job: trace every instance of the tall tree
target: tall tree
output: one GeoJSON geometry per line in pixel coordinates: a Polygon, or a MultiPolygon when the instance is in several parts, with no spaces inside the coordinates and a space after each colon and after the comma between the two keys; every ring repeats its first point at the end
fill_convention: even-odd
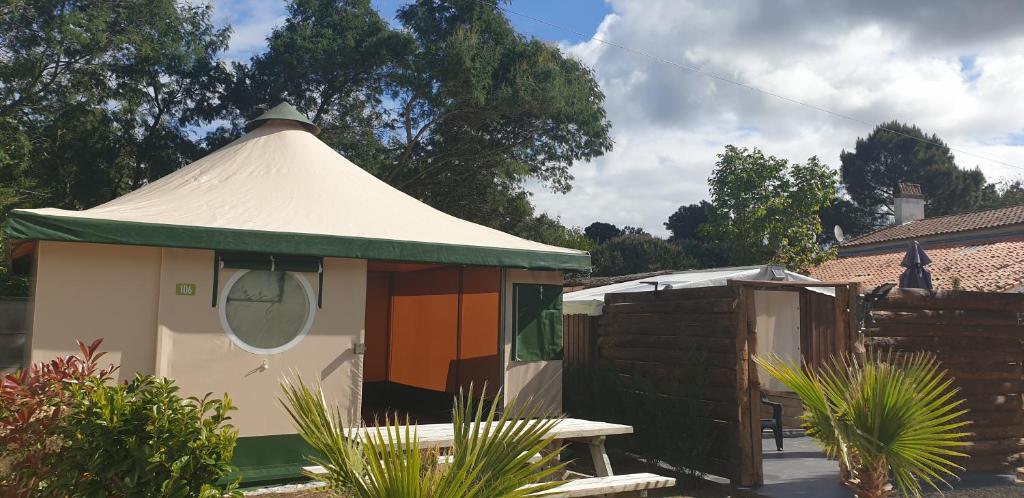
{"type": "Polygon", "coordinates": [[[607,223],[598,221],[593,223],[585,228],[584,231],[585,235],[596,244],[600,244],[619,236],[624,232],[614,224],[607,223]]]}
{"type": "Polygon", "coordinates": [[[958,167],[948,146],[934,134],[929,135],[916,126],[893,121],[880,124],[865,138],[858,138],[853,151],[844,151],[840,154],[842,183],[857,209],[860,224],[873,229],[889,224],[894,213],[893,196],[900,182],[919,183],[924,191],[928,217],[970,210],[990,202],[994,191],[987,186],[984,176],[979,169],[963,170],[958,167]]]}
{"type": "Polygon", "coordinates": [[[391,29],[372,8],[368,0],[292,0],[284,26],[271,34],[268,51],[237,72],[243,76],[232,92],[233,99],[252,102],[248,90],[271,103],[278,97],[289,99],[325,129],[324,140],[385,181],[445,212],[508,231],[532,216],[525,180],[533,178],[558,193],[570,190],[570,165],[602,154],[610,149],[609,124],[602,106],[604,97],[589,68],[550,45],[518,34],[493,0],[418,0],[398,10],[402,29],[391,29]]]}
{"type": "Polygon", "coordinates": [[[682,206],[668,218],[664,225],[672,234],[669,240],[676,241],[689,240],[699,238],[699,228],[707,221],[709,212],[711,205],[706,201],[703,200],[698,203],[682,206]]]}
{"type": "Polygon", "coordinates": [[[712,200],[708,220],[699,231],[704,237],[730,249],[729,258],[733,264],[779,263],[800,272],[827,259],[831,254],[817,243],[816,237],[822,232],[819,216],[819,211],[836,197],[836,173],[813,157],[802,164],[790,164],[787,160],[765,155],[757,148],[749,149],[728,145],[723,153],[718,154],[718,160],[709,180],[712,200]]]}
{"type": "Polygon", "coordinates": [[[6,139],[0,158],[0,175],[8,188],[2,194],[5,207],[47,205],[78,209],[90,207],[143,185],[190,161],[199,152],[189,134],[189,128],[215,118],[214,104],[226,74],[217,55],[226,47],[229,30],[216,28],[210,21],[210,6],[166,0],[103,2],[81,0],[14,1],[0,8],[0,135],[6,139]]]}

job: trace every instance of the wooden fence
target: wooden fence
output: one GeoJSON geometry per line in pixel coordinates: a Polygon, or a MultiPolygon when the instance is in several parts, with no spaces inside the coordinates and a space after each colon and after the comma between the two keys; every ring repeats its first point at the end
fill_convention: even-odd
{"type": "MultiPolygon", "coordinates": [[[[724,286],[708,288],[671,290],[655,292],[606,294],[604,315],[600,318],[598,348],[602,368],[613,370],[629,386],[631,378],[678,378],[688,370],[680,362],[690,358],[693,351],[701,351],[706,370],[702,399],[692,400],[699,409],[699,417],[708,419],[706,425],[713,427],[711,450],[702,467],[698,470],[725,477],[741,485],[753,485],[762,481],[759,462],[761,443],[759,420],[753,417],[751,399],[758,400],[755,369],[749,361],[751,346],[740,286],[724,286]]],[[[638,389],[644,388],[639,382],[631,384],[638,389]]]]}
{"type": "Polygon", "coordinates": [[[936,354],[953,377],[970,412],[966,417],[974,423],[967,430],[973,433],[971,446],[966,452],[972,457],[961,463],[970,471],[1003,470],[1024,451],[1024,407],[1022,403],[1024,384],[1024,295],[1016,294],[946,291],[897,290],[892,291],[885,300],[875,303],[871,312],[872,325],[867,331],[867,347],[911,351],[926,351],[936,354]]]}
{"type": "Polygon", "coordinates": [[[587,369],[595,366],[597,351],[597,340],[596,335],[599,318],[581,314],[563,315],[563,360],[566,364],[566,368],[587,369]]]}
{"type": "MultiPolygon", "coordinates": [[[[697,350],[706,365],[699,397],[693,401],[706,425],[713,428],[710,454],[697,470],[727,478],[739,485],[757,485],[763,482],[761,459],[762,444],[760,422],[762,410],[757,369],[750,357],[757,351],[755,291],[800,292],[801,348],[810,362],[816,364],[835,354],[849,350],[856,342],[852,309],[857,286],[845,284],[825,284],[836,289],[836,298],[810,292],[807,283],[731,281],[726,286],[651,292],[606,294],[603,317],[569,315],[564,318],[566,368],[596,365],[617,375],[621,385],[656,396],[674,396],[673,392],[651,392],[644,379],[683,379],[692,365],[685,364],[697,350]],[[596,349],[587,339],[597,336],[596,349]]],[[[787,415],[792,423],[800,408],[794,405],[787,415]]]]}

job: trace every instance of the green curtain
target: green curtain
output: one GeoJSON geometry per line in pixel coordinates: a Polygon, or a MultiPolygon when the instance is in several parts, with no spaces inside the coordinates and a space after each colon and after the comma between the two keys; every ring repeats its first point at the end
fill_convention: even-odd
{"type": "Polygon", "coordinates": [[[516,337],[513,354],[516,361],[540,361],[561,359],[563,350],[562,289],[561,285],[539,284],[513,284],[513,303],[516,337]]]}

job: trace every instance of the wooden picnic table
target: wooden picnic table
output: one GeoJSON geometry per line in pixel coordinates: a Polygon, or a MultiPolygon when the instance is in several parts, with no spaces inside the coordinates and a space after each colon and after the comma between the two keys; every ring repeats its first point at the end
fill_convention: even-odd
{"type": "MultiPolygon", "coordinates": [[[[586,443],[589,447],[597,477],[614,476],[605,448],[605,437],[633,433],[633,427],[626,425],[570,418],[560,420],[547,435],[558,441],[566,440],[586,443]]],[[[426,424],[413,426],[420,448],[451,448],[454,444],[454,426],[450,423],[426,424]]],[[[355,437],[361,439],[383,428],[373,427],[363,427],[355,430],[355,437]]],[[[399,434],[404,435],[406,426],[398,426],[399,434]]]]}

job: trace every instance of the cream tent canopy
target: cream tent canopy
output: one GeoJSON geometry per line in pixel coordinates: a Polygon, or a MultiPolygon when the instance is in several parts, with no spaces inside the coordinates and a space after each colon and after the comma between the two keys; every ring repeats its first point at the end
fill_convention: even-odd
{"type": "Polygon", "coordinates": [[[281,104],[251,123],[256,127],[234,142],[169,175],[103,205],[79,212],[52,208],[15,210],[10,215],[6,231],[11,239],[66,241],[158,246],[303,255],[547,269],[584,269],[591,263],[588,253],[533,242],[447,215],[391,187],[346,159],[314,136],[316,128],[288,104],[281,104]]]}

